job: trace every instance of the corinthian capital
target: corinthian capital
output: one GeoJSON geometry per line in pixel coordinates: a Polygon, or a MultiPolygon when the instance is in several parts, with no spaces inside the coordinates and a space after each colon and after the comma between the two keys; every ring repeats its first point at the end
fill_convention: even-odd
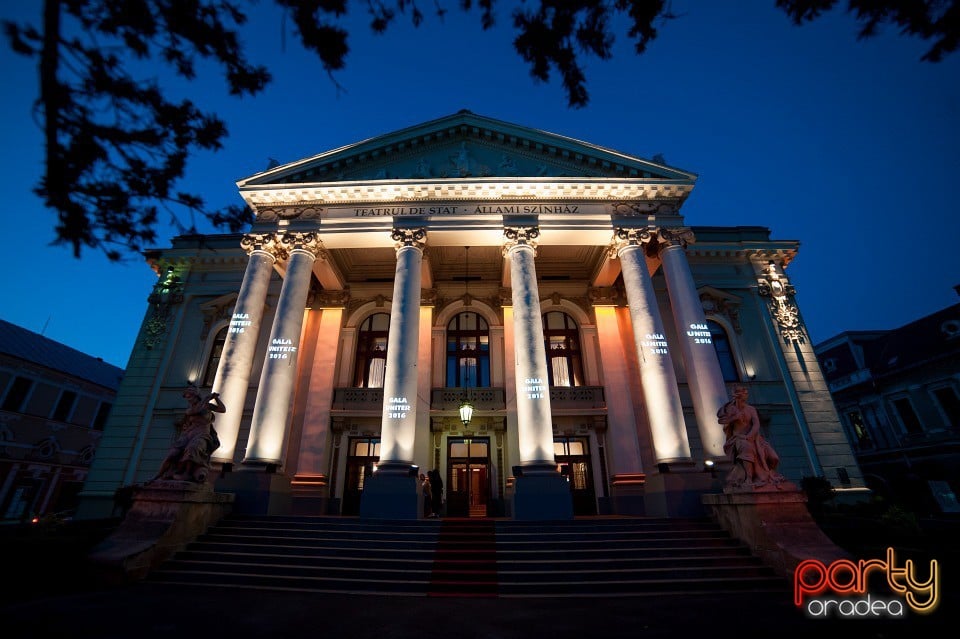
{"type": "Polygon", "coordinates": [[[321,248],[319,236],[314,232],[302,232],[288,231],[280,235],[278,239],[279,244],[288,252],[295,250],[304,250],[316,257],[321,248]]]}
{"type": "Polygon", "coordinates": [[[653,239],[653,235],[650,228],[631,228],[617,227],[614,232],[609,251],[609,257],[616,258],[625,249],[634,246],[644,246],[649,244],[653,239]]]}
{"type": "Polygon", "coordinates": [[[670,246],[680,246],[685,249],[687,245],[695,242],[695,236],[691,229],[687,227],[660,227],[658,231],[659,244],[661,249],[670,246]]]}
{"type": "Polygon", "coordinates": [[[395,247],[398,251],[402,248],[412,246],[422,251],[425,247],[426,233],[426,228],[422,228],[408,229],[394,228],[391,236],[395,243],[395,247]]]}
{"type": "Polygon", "coordinates": [[[277,244],[277,238],[275,234],[271,233],[248,233],[243,236],[240,243],[242,248],[246,251],[248,255],[256,251],[266,252],[276,258],[281,256],[282,250],[277,244]]]}
{"type": "Polygon", "coordinates": [[[505,256],[513,249],[519,246],[528,246],[536,252],[537,244],[535,240],[540,234],[538,226],[522,227],[504,227],[504,236],[507,238],[503,246],[503,255],[505,256]]]}

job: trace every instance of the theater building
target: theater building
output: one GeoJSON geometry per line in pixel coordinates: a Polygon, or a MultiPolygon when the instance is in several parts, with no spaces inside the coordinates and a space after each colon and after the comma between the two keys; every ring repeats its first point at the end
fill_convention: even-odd
{"type": "Polygon", "coordinates": [[[117,488],[150,480],[167,452],[188,382],[219,391],[227,412],[217,416],[216,490],[236,493],[238,510],[414,519],[420,515],[417,474],[436,467],[442,476],[447,515],[548,519],[605,513],[677,516],[700,513],[700,494],[719,490],[726,462],[717,412],[736,383],[745,384],[789,480],[821,475],[852,491],[864,485],[817,361],[786,271],[798,251],[798,241],[773,239],[763,226],[697,226],[683,217],[683,206],[696,184],[696,174],[570,138],[462,112],[267,170],[237,183],[240,194],[257,215],[248,233],[177,237],[170,246],[145,253],[158,278],[120,392],[83,491],[82,516],[111,514],[117,488]]]}

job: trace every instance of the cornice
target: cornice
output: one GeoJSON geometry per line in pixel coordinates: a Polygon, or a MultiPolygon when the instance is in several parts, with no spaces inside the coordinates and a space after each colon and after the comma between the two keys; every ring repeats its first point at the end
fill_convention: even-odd
{"type": "Polygon", "coordinates": [[[287,206],[310,207],[322,205],[443,201],[540,200],[621,201],[637,200],[684,199],[690,194],[694,185],[686,180],[647,182],[610,178],[583,179],[579,178],[516,178],[508,180],[501,178],[477,178],[452,181],[420,180],[393,180],[283,185],[247,186],[241,188],[241,196],[254,209],[273,206],[287,206]]]}

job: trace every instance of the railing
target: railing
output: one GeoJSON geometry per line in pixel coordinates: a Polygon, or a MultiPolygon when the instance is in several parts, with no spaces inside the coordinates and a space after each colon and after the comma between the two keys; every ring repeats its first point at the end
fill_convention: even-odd
{"type": "Polygon", "coordinates": [[[485,387],[483,388],[433,388],[431,394],[431,409],[436,410],[457,410],[464,399],[469,399],[475,410],[505,410],[505,392],[503,388],[493,387],[485,387]]]}
{"type": "Polygon", "coordinates": [[[573,387],[550,387],[550,394],[551,408],[573,409],[606,408],[603,386],[575,386],[573,387]]]}
{"type": "Polygon", "coordinates": [[[378,411],[382,410],[383,400],[383,388],[336,388],[334,391],[333,410],[368,411],[378,411]]]}
{"type": "MultiPolygon", "coordinates": [[[[431,410],[457,410],[464,399],[469,399],[476,410],[505,410],[505,389],[497,387],[484,388],[434,388],[431,392],[431,410]]],[[[603,386],[579,386],[575,387],[550,387],[551,406],[555,408],[568,409],[593,409],[606,407],[603,386]]],[[[382,409],[383,399],[383,388],[335,388],[332,409],[351,411],[378,411],[382,409]]]]}

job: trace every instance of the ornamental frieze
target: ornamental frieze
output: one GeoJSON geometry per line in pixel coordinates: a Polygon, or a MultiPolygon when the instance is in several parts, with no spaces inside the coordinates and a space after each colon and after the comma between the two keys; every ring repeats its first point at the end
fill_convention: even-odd
{"type": "Polygon", "coordinates": [[[321,217],[324,209],[320,206],[312,205],[286,206],[269,206],[259,205],[256,207],[257,221],[273,221],[297,219],[317,219],[321,217]]]}

